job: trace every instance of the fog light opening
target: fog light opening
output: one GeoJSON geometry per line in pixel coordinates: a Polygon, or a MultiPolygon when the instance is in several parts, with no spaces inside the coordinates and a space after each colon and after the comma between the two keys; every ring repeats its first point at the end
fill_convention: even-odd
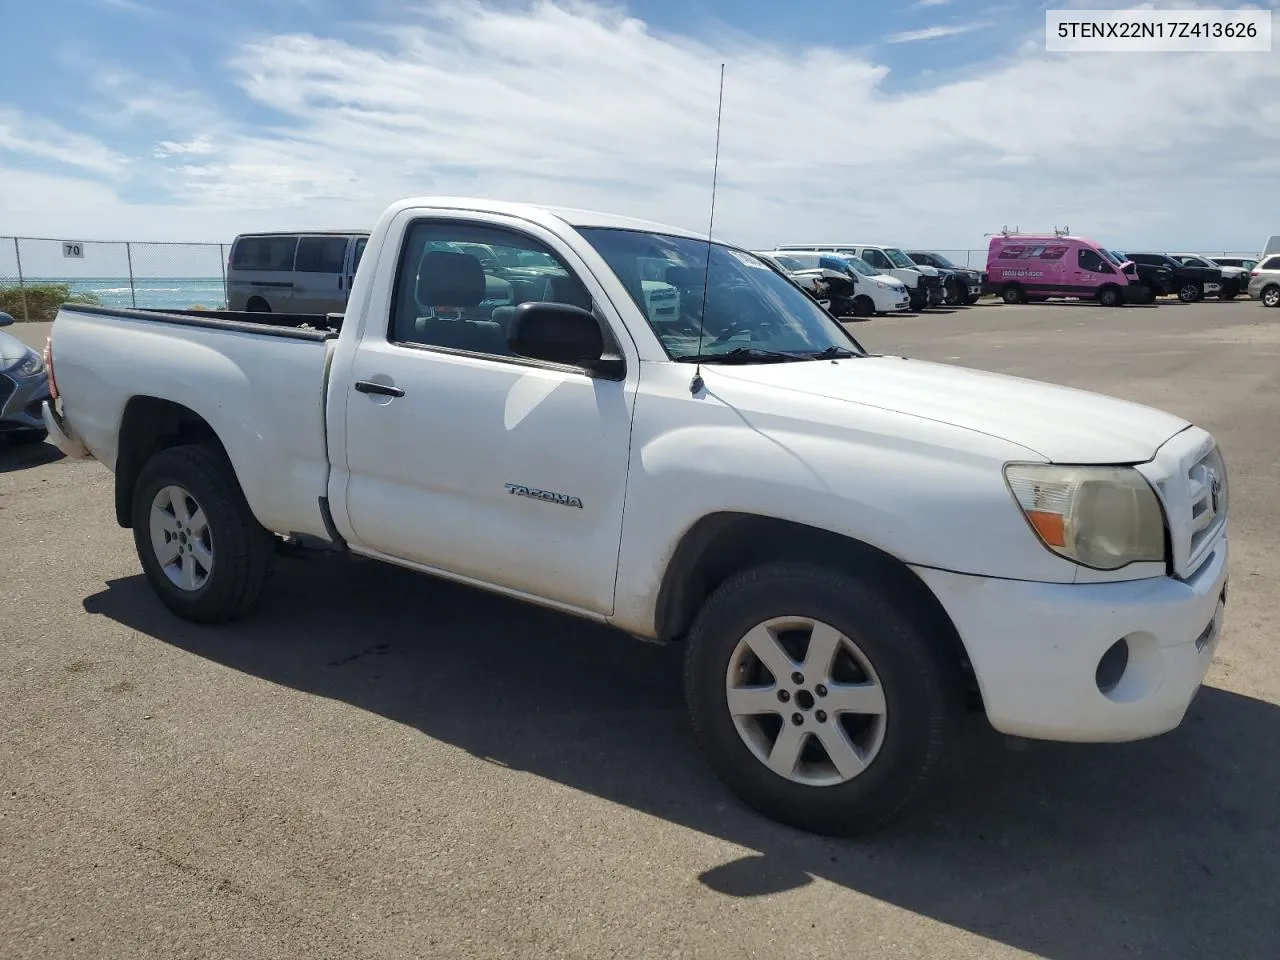
{"type": "Polygon", "coordinates": [[[1129,645],[1126,638],[1122,638],[1108,648],[1099,661],[1095,675],[1096,684],[1100,692],[1106,695],[1113,692],[1124,675],[1129,663],[1129,645]]]}

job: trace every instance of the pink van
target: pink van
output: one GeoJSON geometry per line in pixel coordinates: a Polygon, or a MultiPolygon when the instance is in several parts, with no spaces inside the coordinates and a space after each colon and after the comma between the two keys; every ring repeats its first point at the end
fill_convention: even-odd
{"type": "Polygon", "coordinates": [[[1068,235],[1028,235],[1003,233],[991,238],[983,291],[1001,296],[1006,303],[1020,303],[1057,297],[1093,299],[1106,306],[1144,302],[1145,287],[1138,282],[1136,266],[1090,240],[1068,235]]]}

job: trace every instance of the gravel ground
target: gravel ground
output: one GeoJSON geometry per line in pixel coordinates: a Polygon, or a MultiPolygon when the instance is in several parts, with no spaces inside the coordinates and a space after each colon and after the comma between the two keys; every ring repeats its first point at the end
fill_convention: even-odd
{"type": "MultiPolygon", "coordinates": [[[[1280,657],[1277,653],[1277,422],[1280,418],[1280,314],[1248,301],[1104,310],[1086,305],[990,306],[854,325],[869,347],[1075,385],[1165,407],[1218,434],[1231,467],[1233,578],[1225,635],[1207,684],[1179,731],[1145,743],[1103,747],[1008,743],[976,724],[952,772],[929,802],[886,833],[856,842],[819,839],[764,821],[735,802],[704,767],[685,723],[678,689],[679,651],[634,642],[592,626],[368,562],[292,561],[281,564],[269,602],[234,628],[202,629],[168,616],[141,580],[130,534],[113,523],[110,476],[99,465],[61,460],[52,447],[0,449],[0,949],[4,958],[373,957],[880,958],[1041,956],[1065,960],[1129,957],[1280,957],[1280,748],[1280,657]]],[[[9,328],[36,344],[47,324],[9,328]]]]}

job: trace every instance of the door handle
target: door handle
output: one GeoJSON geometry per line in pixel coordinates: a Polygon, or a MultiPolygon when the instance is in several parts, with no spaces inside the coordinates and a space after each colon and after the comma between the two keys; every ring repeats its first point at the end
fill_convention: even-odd
{"type": "Polygon", "coordinates": [[[401,388],[387,384],[364,380],[354,382],[356,391],[367,394],[394,397],[404,397],[405,391],[401,388]]]}

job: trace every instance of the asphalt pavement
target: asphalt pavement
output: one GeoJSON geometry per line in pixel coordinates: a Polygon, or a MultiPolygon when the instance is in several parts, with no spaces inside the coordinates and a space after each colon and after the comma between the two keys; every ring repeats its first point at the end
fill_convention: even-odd
{"type": "MultiPolygon", "coordinates": [[[[1207,683],[1178,731],[1140,744],[1096,746],[1008,743],[976,722],[952,770],[928,802],[884,833],[855,841],[820,839],[769,822],[741,806],[711,774],[695,748],[681,707],[678,649],[643,644],[591,625],[377,564],[316,559],[282,561],[262,609],[236,626],[204,629],[169,616],[141,579],[130,533],[113,522],[111,477],[99,464],[65,460],[51,447],[0,449],[0,954],[6,958],[542,958],[947,958],[1280,957],[1280,652],[1277,478],[1280,473],[1280,314],[1248,301],[1105,310],[1091,305],[986,306],[850,325],[867,347],[1063,383],[1155,405],[1196,421],[1218,435],[1230,468],[1232,580],[1224,637],[1207,683]]],[[[38,345],[47,324],[9,328],[38,345]]]]}

